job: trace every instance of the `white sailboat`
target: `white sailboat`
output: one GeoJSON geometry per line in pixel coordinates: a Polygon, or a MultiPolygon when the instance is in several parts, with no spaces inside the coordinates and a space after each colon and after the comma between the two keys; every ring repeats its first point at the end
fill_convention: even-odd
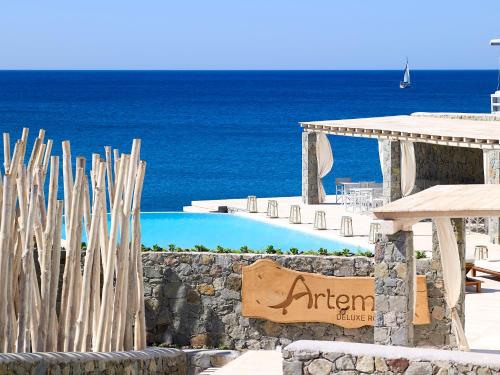
{"type": "Polygon", "coordinates": [[[408,60],[407,58],[406,65],[404,71],[403,81],[400,81],[400,89],[409,88],[411,84],[410,76],[410,72],[408,64],[408,60]]]}

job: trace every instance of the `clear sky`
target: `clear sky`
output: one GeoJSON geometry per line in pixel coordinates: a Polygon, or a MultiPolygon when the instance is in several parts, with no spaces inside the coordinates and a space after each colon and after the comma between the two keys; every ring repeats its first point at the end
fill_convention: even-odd
{"type": "Polygon", "coordinates": [[[500,0],[415,0],[411,1],[391,0],[311,0],[198,0],[143,0],[88,0],[76,1],[4,0],[0,9],[0,69],[401,69],[405,56],[409,56],[411,67],[445,69],[498,68],[500,47],[490,47],[488,43],[491,38],[500,38],[500,0]]]}

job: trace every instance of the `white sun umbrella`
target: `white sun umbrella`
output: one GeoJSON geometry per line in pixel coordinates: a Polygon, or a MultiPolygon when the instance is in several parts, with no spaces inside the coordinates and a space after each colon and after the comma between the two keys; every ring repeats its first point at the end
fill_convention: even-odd
{"type": "Polygon", "coordinates": [[[490,45],[494,46],[496,45],[500,45],[500,39],[494,39],[490,41],[490,45]]]}

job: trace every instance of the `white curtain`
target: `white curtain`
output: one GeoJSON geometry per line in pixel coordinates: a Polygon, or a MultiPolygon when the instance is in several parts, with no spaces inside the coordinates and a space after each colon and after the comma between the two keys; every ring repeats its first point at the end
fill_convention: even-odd
{"type": "Polygon", "coordinates": [[[383,141],[379,139],[378,142],[378,148],[379,158],[381,169],[382,175],[383,177],[384,167],[384,158],[383,145],[383,141]]]}
{"type": "Polygon", "coordinates": [[[443,278],[445,290],[445,296],[446,302],[451,312],[452,325],[456,335],[458,346],[460,350],[469,350],[468,344],[465,335],[464,329],[456,308],[462,289],[462,273],[456,237],[450,219],[446,218],[434,218],[436,224],[440,250],[443,273],[443,278]]]}
{"type": "Polygon", "coordinates": [[[317,150],[318,174],[318,186],[319,202],[322,203],[326,200],[326,194],[323,185],[322,178],[326,176],[331,170],[333,166],[334,161],[331,146],[326,134],[322,133],[318,133],[317,138],[316,146],[317,150]]]}
{"type": "Polygon", "coordinates": [[[483,164],[484,180],[484,184],[488,184],[489,182],[489,153],[484,151],[483,152],[483,164]]]}
{"type": "Polygon", "coordinates": [[[416,162],[415,157],[414,146],[413,142],[409,141],[400,141],[401,159],[401,187],[402,195],[405,196],[410,195],[415,185],[416,175],[416,162]]]}

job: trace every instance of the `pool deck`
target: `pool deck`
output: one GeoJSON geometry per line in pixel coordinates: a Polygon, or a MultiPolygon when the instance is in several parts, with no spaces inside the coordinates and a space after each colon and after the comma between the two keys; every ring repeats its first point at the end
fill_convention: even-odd
{"type": "MultiPolygon", "coordinates": [[[[324,204],[314,205],[303,204],[300,197],[287,197],[257,198],[258,213],[246,213],[246,199],[233,199],[193,201],[192,205],[184,208],[185,212],[206,212],[217,211],[220,206],[227,206],[230,212],[234,212],[234,214],[308,233],[368,249],[373,249],[373,245],[368,242],[369,227],[373,217],[369,214],[362,214],[346,211],[343,205],[335,203],[335,196],[330,195],[324,204]],[[345,215],[352,216],[354,237],[340,237],[339,232],[341,217],[345,215]],[[327,230],[313,230],[314,213],[317,209],[325,211],[327,230]],[[290,224],[288,220],[291,204],[298,204],[301,208],[302,224],[290,224]],[[266,217],[267,201],[272,198],[278,202],[279,218],[271,219],[266,217]]],[[[500,353],[500,339],[497,334],[500,321],[497,316],[500,309],[500,278],[495,278],[478,273],[478,278],[483,281],[483,293],[475,293],[469,288],[466,297],[466,324],[465,329],[469,344],[472,350],[500,353]]],[[[432,247],[432,229],[430,221],[413,225],[414,237],[414,249],[430,252],[432,247]]],[[[480,234],[468,234],[467,239],[467,259],[474,259],[474,247],[478,244],[484,244],[489,247],[489,259],[500,259],[500,245],[491,244],[488,236],[480,234]]]]}
{"type": "MultiPolygon", "coordinates": [[[[233,199],[193,201],[191,205],[183,208],[185,212],[210,212],[217,211],[219,207],[224,206],[228,207],[229,211],[235,214],[300,231],[367,249],[373,249],[374,245],[369,243],[368,239],[370,224],[373,220],[370,214],[354,213],[346,210],[345,206],[335,203],[335,195],[328,195],[325,203],[316,205],[307,205],[302,203],[301,197],[283,197],[257,198],[258,213],[247,213],[246,208],[246,199],[233,199]],[[341,216],[352,216],[354,237],[343,237],[339,235],[341,216]],[[316,210],[325,210],[326,224],[327,230],[313,230],[314,216],[316,210]],[[289,224],[290,205],[299,205],[301,209],[302,224],[289,224]],[[277,200],[279,217],[273,219],[266,217],[267,203],[270,199],[277,200]]],[[[431,233],[431,223],[418,223],[413,227],[414,233],[415,249],[430,251],[432,246],[431,233]]]]}

